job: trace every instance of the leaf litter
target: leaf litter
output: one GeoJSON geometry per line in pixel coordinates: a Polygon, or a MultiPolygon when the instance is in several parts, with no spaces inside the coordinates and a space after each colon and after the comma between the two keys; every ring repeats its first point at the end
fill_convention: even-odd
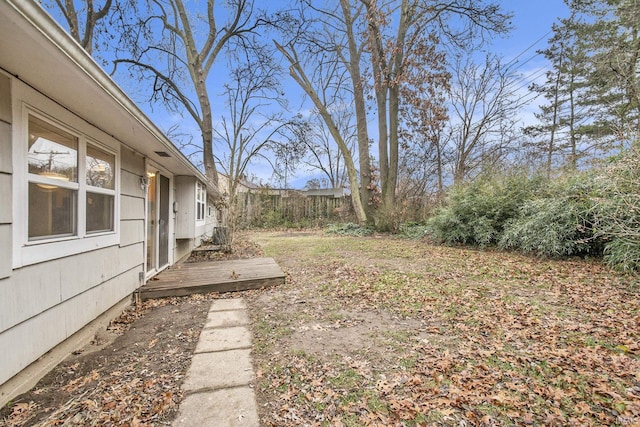
{"type": "Polygon", "coordinates": [[[592,426],[601,425],[640,426],[640,297],[637,277],[616,275],[598,262],[577,259],[554,261],[507,253],[445,247],[381,236],[359,238],[327,236],[320,233],[283,238],[265,232],[257,237],[268,255],[273,254],[288,276],[287,285],[249,297],[254,331],[254,362],[258,376],[257,392],[263,426],[294,426],[561,425],[592,426]]]}
{"type": "MultiPolygon", "coordinates": [[[[426,242],[402,240],[380,235],[359,238],[326,236],[321,233],[259,233],[254,236],[269,256],[274,256],[287,274],[287,284],[277,288],[243,293],[249,304],[254,339],[253,358],[261,426],[388,426],[597,425],[640,426],[640,365],[639,346],[640,304],[638,278],[616,275],[598,263],[583,260],[549,261],[513,254],[434,246],[426,242]]],[[[94,349],[78,351],[43,379],[32,391],[20,396],[0,411],[0,422],[8,426],[100,425],[137,426],[170,425],[183,397],[180,388],[213,295],[148,301],[123,313],[109,328],[116,340],[96,336],[94,349]]],[[[251,252],[262,255],[257,245],[250,244],[251,252]]]]}
{"type": "MultiPolygon", "coordinates": [[[[110,323],[106,331],[99,331],[90,344],[75,352],[47,375],[30,391],[19,396],[0,409],[0,426],[114,426],[141,427],[169,425],[177,415],[178,407],[184,397],[180,387],[184,379],[210,306],[214,299],[232,297],[237,295],[209,293],[211,294],[150,300],[130,307],[110,323]]],[[[231,252],[210,252],[194,253],[189,262],[259,257],[264,253],[247,235],[237,234],[231,252]]]]}
{"type": "Polygon", "coordinates": [[[168,425],[177,414],[178,405],[183,397],[180,386],[184,378],[214,295],[194,295],[189,297],[148,300],[136,306],[132,306],[111,322],[107,330],[97,334],[93,342],[69,357],[43,378],[31,391],[17,397],[0,411],[0,425],[9,426],[119,426],[142,427],[160,425],[168,425]]]}

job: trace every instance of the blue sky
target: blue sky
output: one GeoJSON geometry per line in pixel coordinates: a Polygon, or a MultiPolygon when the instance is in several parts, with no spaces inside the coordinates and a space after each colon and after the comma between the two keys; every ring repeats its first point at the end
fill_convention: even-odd
{"type": "MultiPolygon", "coordinates": [[[[536,50],[544,49],[553,23],[569,14],[568,9],[562,0],[501,0],[503,9],[513,13],[512,24],[514,28],[512,32],[504,37],[496,38],[490,50],[504,57],[506,63],[515,59],[515,68],[522,76],[521,90],[526,93],[528,85],[536,80],[543,79],[548,63],[542,55],[536,54],[536,50]]],[[[195,138],[199,138],[199,131],[188,115],[182,116],[167,114],[161,106],[150,107],[147,103],[141,103],[140,107],[165,131],[175,123],[180,123],[182,131],[191,132],[195,138]]],[[[249,174],[266,183],[271,177],[271,166],[263,160],[250,165],[249,174]]],[[[283,80],[286,96],[290,99],[291,107],[297,108],[301,97],[300,90],[287,74],[283,80]]],[[[213,71],[211,78],[210,93],[214,98],[223,91],[212,86],[221,84],[223,77],[219,71],[213,71]]],[[[300,170],[295,178],[289,185],[301,189],[310,177],[306,171],[300,170]]],[[[538,104],[534,101],[523,112],[522,123],[530,123],[538,104]]],[[[225,109],[223,98],[218,98],[213,116],[214,120],[219,120],[225,109]]],[[[269,7],[273,7],[279,0],[274,0],[269,7]]],[[[256,4],[260,4],[262,0],[256,0],[256,4]]],[[[126,82],[123,89],[127,90],[126,82]]],[[[224,61],[223,57],[218,60],[224,61]]]]}
{"type": "MultiPolygon", "coordinates": [[[[516,69],[521,75],[522,83],[520,87],[524,94],[531,83],[535,82],[542,83],[549,65],[544,56],[535,52],[544,49],[547,45],[547,41],[552,35],[551,30],[553,24],[558,22],[558,18],[565,18],[569,16],[569,9],[562,0],[540,0],[536,1],[522,0],[502,0],[503,8],[513,13],[512,24],[514,28],[508,36],[495,41],[494,52],[502,55],[506,61],[517,61],[514,65],[516,69]]],[[[534,99],[522,110],[521,122],[526,125],[531,124],[534,120],[533,113],[538,112],[538,102],[534,99]]]]}
{"type": "MultiPolygon", "coordinates": [[[[542,81],[548,66],[546,59],[535,51],[546,48],[552,26],[560,18],[568,17],[569,11],[565,3],[561,0],[502,0],[503,9],[513,13],[512,24],[514,28],[508,35],[495,39],[491,51],[504,57],[505,62],[516,61],[515,67],[522,77],[521,91],[528,92],[528,85],[535,81],[542,81]]],[[[268,181],[271,173],[268,164],[254,163],[251,172],[264,181],[268,181]]],[[[530,124],[533,120],[533,113],[538,111],[537,103],[534,99],[523,111],[521,119],[523,124],[530,124]]],[[[309,178],[304,171],[300,170],[296,179],[292,180],[291,186],[297,188],[303,187],[309,178]]]]}
{"type": "MultiPolygon", "coordinates": [[[[497,47],[504,49],[502,53],[508,58],[517,55],[540,38],[550,31],[552,25],[559,17],[562,18],[568,17],[569,11],[563,0],[503,0],[502,3],[505,10],[512,11],[514,14],[512,22],[515,29],[508,38],[499,43],[497,47]]],[[[547,36],[532,50],[541,48],[546,44],[547,36]]]]}

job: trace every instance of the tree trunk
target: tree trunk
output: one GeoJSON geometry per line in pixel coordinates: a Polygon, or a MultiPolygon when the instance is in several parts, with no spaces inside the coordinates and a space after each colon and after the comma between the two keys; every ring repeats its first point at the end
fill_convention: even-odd
{"type": "Polygon", "coordinates": [[[349,0],[341,0],[341,5],[345,22],[345,29],[347,36],[349,52],[349,60],[344,64],[348,67],[353,89],[356,118],[358,150],[358,155],[360,171],[360,182],[359,197],[364,210],[367,222],[370,222],[374,215],[373,192],[374,184],[371,175],[371,162],[369,148],[369,137],[367,125],[367,115],[366,108],[360,63],[361,55],[357,45],[353,31],[353,19],[351,13],[350,4],[349,0]]]}
{"type": "Polygon", "coordinates": [[[202,114],[202,121],[199,123],[202,134],[203,146],[203,162],[207,179],[217,187],[218,183],[218,175],[213,152],[213,129],[211,105],[205,82],[203,69],[196,72],[197,77],[194,81],[202,114]]]}
{"type": "Polygon", "coordinates": [[[392,72],[389,78],[393,78],[388,91],[389,101],[389,156],[386,180],[382,182],[386,188],[383,197],[383,202],[386,208],[390,209],[395,205],[398,176],[399,158],[399,144],[400,84],[399,80],[403,80],[404,69],[405,41],[408,29],[411,24],[411,15],[414,8],[410,6],[408,0],[403,0],[401,6],[401,13],[395,47],[392,52],[391,60],[392,72]]]}
{"type": "Polygon", "coordinates": [[[443,168],[442,151],[439,140],[436,140],[435,146],[436,150],[436,162],[438,187],[437,188],[437,198],[439,202],[441,200],[444,194],[443,168]]]}
{"type": "Polygon", "coordinates": [[[286,58],[290,64],[290,75],[307,94],[315,105],[339,148],[343,155],[349,178],[352,203],[358,224],[366,224],[367,218],[361,199],[357,195],[359,194],[357,170],[356,170],[352,155],[347,145],[341,135],[327,108],[322,102],[307,77],[298,60],[294,49],[293,55],[286,50],[283,46],[274,41],[276,47],[286,58]]]}
{"type": "Polygon", "coordinates": [[[383,211],[387,215],[395,204],[395,195],[397,183],[399,160],[399,111],[400,81],[402,81],[405,44],[405,40],[408,29],[411,24],[410,7],[408,0],[402,0],[398,30],[394,45],[391,50],[389,64],[386,59],[382,33],[378,23],[376,10],[372,0],[365,2],[368,12],[367,16],[370,42],[372,46],[372,53],[371,58],[374,77],[378,123],[379,166],[382,196],[383,211]]]}

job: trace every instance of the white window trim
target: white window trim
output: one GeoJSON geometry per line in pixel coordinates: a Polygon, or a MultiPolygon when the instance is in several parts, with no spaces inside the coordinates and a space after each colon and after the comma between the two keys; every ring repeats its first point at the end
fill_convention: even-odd
{"type": "Polygon", "coordinates": [[[206,222],[207,214],[207,195],[206,186],[202,183],[200,181],[196,181],[196,185],[195,190],[196,191],[195,198],[195,213],[196,213],[195,217],[197,225],[201,225],[206,222]],[[202,211],[203,215],[202,218],[198,218],[200,211],[200,205],[203,205],[202,211]],[[197,197],[202,194],[202,201],[197,197]]]}
{"type": "Polygon", "coordinates": [[[13,214],[14,218],[13,231],[13,269],[29,265],[116,245],[120,243],[120,145],[116,140],[90,125],[79,117],[38,93],[21,85],[16,85],[14,94],[12,135],[13,179],[13,214]],[[79,144],[78,151],[78,183],[67,184],[83,190],[78,190],[77,223],[77,235],[54,238],[44,238],[30,241],[28,237],[28,188],[30,175],[28,171],[28,120],[30,115],[40,118],[78,137],[79,144]],[[114,190],[100,191],[96,188],[87,185],[84,179],[86,147],[87,143],[105,150],[115,155],[115,183],[114,190]],[[86,191],[114,195],[114,231],[86,233],[86,191]],[[37,104],[40,108],[33,107],[37,104]]]}

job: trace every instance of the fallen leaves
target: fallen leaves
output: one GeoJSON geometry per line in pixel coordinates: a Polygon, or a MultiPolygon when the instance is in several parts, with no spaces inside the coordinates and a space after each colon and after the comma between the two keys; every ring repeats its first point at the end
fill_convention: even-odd
{"type": "Polygon", "coordinates": [[[321,425],[636,425],[640,423],[640,361],[638,357],[640,300],[636,278],[617,276],[598,263],[579,261],[549,261],[512,254],[438,247],[387,238],[376,239],[318,236],[273,240],[261,235],[268,254],[272,243],[278,246],[279,262],[292,277],[284,288],[252,300],[253,319],[264,323],[253,335],[267,352],[256,351],[254,357],[261,375],[258,388],[262,422],[268,426],[321,425]],[[362,328],[353,327],[352,319],[370,319],[374,313],[384,313],[389,322],[377,324],[369,333],[370,346],[353,346],[351,341],[364,340],[362,328]],[[318,344],[325,343],[325,352],[308,350],[289,336],[312,333],[318,344]],[[342,317],[339,322],[331,321],[336,312],[342,317]],[[289,301],[306,301],[302,306],[289,301]]]}
{"type": "Polygon", "coordinates": [[[211,296],[195,295],[191,297],[144,301],[142,305],[130,308],[109,326],[122,334],[112,343],[97,352],[82,352],[60,365],[39,383],[33,391],[17,398],[15,402],[2,409],[0,416],[0,424],[10,427],[31,425],[54,426],[58,425],[79,426],[87,425],[145,427],[168,424],[175,414],[183,395],[180,388],[188,367],[211,301],[211,296]]]}

